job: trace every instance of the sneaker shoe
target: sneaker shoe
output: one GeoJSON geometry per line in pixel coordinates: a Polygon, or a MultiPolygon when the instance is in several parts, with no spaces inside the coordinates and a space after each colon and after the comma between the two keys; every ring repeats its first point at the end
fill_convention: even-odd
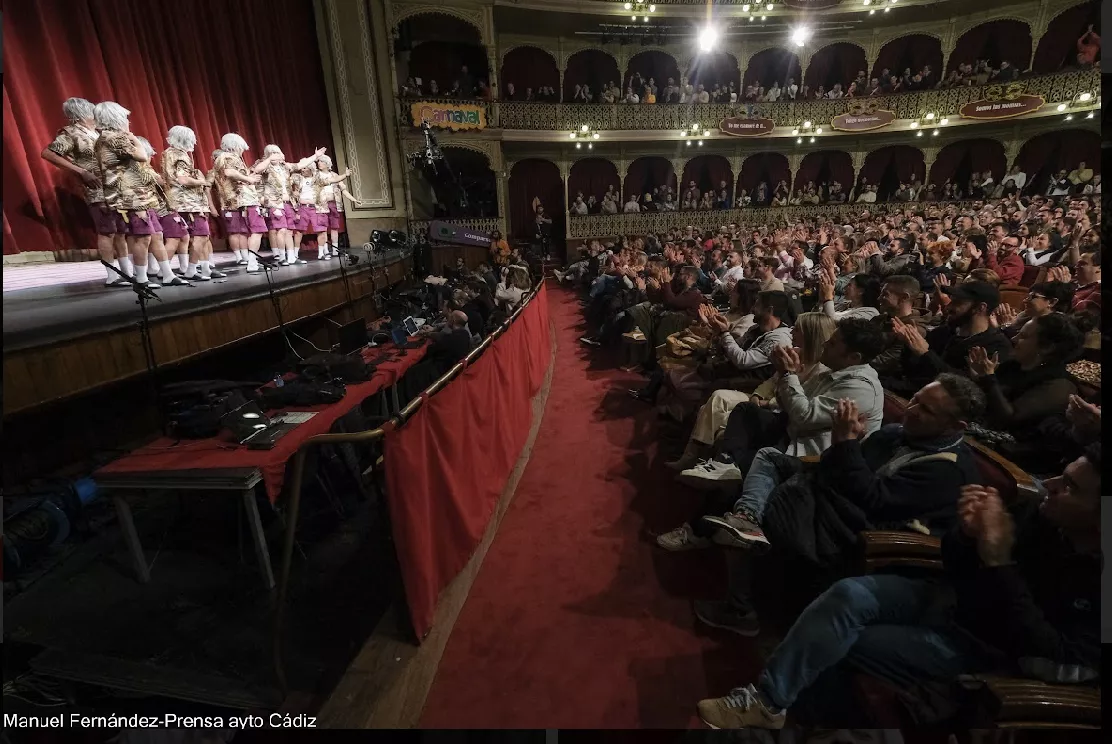
{"type": "Polygon", "coordinates": [[[295,264],[300,265],[304,265],[308,263],[306,260],[298,258],[294,263],[295,264]]]}
{"type": "Polygon", "coordinates": [[[751,728],[777,730],[784,728],[787,713],[782,709],[776,709],[764,701],[753,684],[744,687],[736,688],[725,697],[701,700],[697,706],[699,717],[706,725],[713,729],[734,729],[751,728]]]}
{"type": "Polygon", "coordinates": [[[685,452],[679,459],[671,461],[665,462],[664,465],[668,469],[676,471],[684,471],[695,467],[699,462],[698,457],[685,452]]]}
{"type": "Polygon", "coordinates": [[[597,347],[601,347],[601,342],[594,338],[589,336],[583,336],[578,340],[582,343],[591,346],[597,347]]]}
{"type": "Polygon", "coordinates": [[[255,268],[249,267],[244,271],[249,274],[254,274],[258,273],[262,271],[261,267],[257,266],[253,267],[255,268]]]}
{"type": "Polygon", "coordinates": [[[553,268],[553,275],[557,280],[559,282],[563,282],[565,274],[561,271],[553,268]]]}
{"type": "Polygon", "coordinates": [[[726,486],[731,486],[739,484],[744,480],[741,472],[735,465],[724,463],[714,459],[708,459],[680,473],[676,478],[681,482],[700,490],[713,490],[726,486]]]}
{"type": "Polygon", "coordinates": [[[700,622],[711,627],[727,630],[746,637],[754,637],[759,635],[760,629],[756,611],[744,612],[740,611],[728,601],[720,600],[696,600],[693,604],[694,613],[700,622]]]}
{"type": "Polygon", "coordinates": [[[245,259],[241,259],[236,262],[237,265],[242,266],[246,266],[249,262],[245,259]]]}
{"type": "Polygon", "coordinates": [[[209,275],[211,279],[222,279],[227,277],[227,274],[221,271],[212,268],[209,275]]]}
{"type": "Polygon", "coordinates": [[[682,526],[657,536],[656,541],[658,546],[671,552],[680,552],[689,550],[710,548],[712,544],[710,539],[697,536],[693,531],[689,523],[684,523],[682,526]]]}
{"type": "Polygon", "coordinates": [[[206,282],[211,280],[211,276],[204,276],[199,273],[194,276],[188,278],[188,281],[193,282],[197,281],[206,282]]]}
{"type": "Polygon", "coordinates": [[[713,538],[714,542],[723,546],[747,549],[763,549],[769,547],[769,542],[760,526],[752,516],[744,513],[728,513],[722,516],[703,516],[702,521],[709,526],[716,528],[713,538]]]}

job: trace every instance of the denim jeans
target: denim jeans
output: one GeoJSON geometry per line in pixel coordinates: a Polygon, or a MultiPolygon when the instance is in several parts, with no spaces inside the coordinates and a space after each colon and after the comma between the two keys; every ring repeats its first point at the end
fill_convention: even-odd
{"type": "Polygon", "coordinates": [[[602,275],[595,280],[591,287],[589,292],[591,299],[596,299],[610,289],[613,284],[621,280],[620,277],[613,275],[602,275]]]}
{"type": "Polygon", "coordinates": [[[744,478],[741,495],[736,501],[734,510],[747,512],[759,522],[775,488],[802,467],[802,462],[797,458],[787,456],[777,447],[762,447],[755,455],[744,478]]]}
{"type": "Polygon", "coordinates": [[[947,622],[953,597],[932,582],[892,575],[872,575],[839,580],[812,602],[800,616],[766,663],[757,683],[758,689],[777,706],[787,708],[826,670],[847,659],[863,671],[893,682],[907,690],[923,680],[948,681],[981,665],[973,644],[947,622]]]}

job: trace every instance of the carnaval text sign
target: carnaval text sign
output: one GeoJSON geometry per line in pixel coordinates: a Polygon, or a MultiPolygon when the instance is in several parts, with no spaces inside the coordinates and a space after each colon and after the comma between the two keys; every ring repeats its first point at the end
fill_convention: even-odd
{"type": "Polygon", "coordinates": [[[744,137],[751,136],[761,136],[769,134],[773,131],[775,125],[773,119],[761,118],[728,117],[722,120],[720,124],[720,130],[725,134],[744,137]]]}
{"type": "Polygon", "coordinates": [[[415,127],[420,127],[423,121],[427,121],[434,127],[454,130],[469,129],[481,129],[486,127],[485,112],[481,106],[471,104],[436,102],[416,102],[411,105],[412,121],[415,127]]]}

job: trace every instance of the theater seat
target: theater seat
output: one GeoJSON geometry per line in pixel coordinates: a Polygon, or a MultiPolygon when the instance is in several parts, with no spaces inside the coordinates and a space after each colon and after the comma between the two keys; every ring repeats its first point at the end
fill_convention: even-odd
{"type": "Polygon", "coordinates": [[[1040,274],[1046,270],[1045,267],[1035,266],[1025,266],[1024,271],[1019,283],[1022,287],[1029,288],[1040,280],[1040,274]]]}
{"type": "Polygon", "coordinates": [[[902,422],[908,404],[907,400],[886,390],[884,390],[884,398],[882,420],[883,425],[898,423],[902,422]]]}
{"type": "Polygon", "coordinates": [[[1020,285],[1002,285],[998,288],[1000,295],[1001,301],[1018,311],[1023,311],[1025,307],[1026,299],[1028,292],[1028,288],[1020,285]]]}

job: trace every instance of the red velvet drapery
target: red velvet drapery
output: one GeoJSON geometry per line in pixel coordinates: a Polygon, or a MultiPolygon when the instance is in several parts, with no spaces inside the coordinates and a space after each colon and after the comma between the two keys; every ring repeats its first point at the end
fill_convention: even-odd
{"type": "Polygon", "coordinates": [[[38,0],[4,3],[3,97],[4,103],[4,253],[94,248],[95,238],[77,181],[40,159],[40,153],[65,123],[60,104],[73,95],[97,102],[111,99],[131,110],[131,130],[147,138],[160,153],[170,126],[188,125],[197,132],[196,163],[204,170],[211,166],[210,155],[225,132],[239,132],[251,146],[248,157],[260,157],[267,143],[279,144],[291,159],[332,145],[312,4],[309,0],[238,0],[234,3],[194,0],[38,0]],[[282,49],[281,63],[275,67],[275,49],[282,49]]]}
{"type": "Polygon", "coordinates": [[[552,228],[553,244],[560,245],[565,231],[564,185],[558,167],[550,161],[538,159],[527,159],[516,162],[511,172],[508,186],[510,194],[509,221],[512,236],[530,241],[535,235],[535,214],[532,204],[534,198],[539,198],[546,213],[553,221],[552,228]]]}
{"type": "Polygon", "coordinates": [[[716,85],[726,85],[733,83],[736,91],[740,83],[740,71],[737,59],[731,54],[727,52],[714,52],[701,54],[695,58],[688,76],[690,84],[695,85],[703,84],[709,91],[716,85]]]}
{"type": "MultiPolygon", "coordinates": [[[[651,77],[657,86],[658,92],[666,85],[669,77],[678,84],[680,80],[680,72],[676,60],[670,55],[657,50],[648,50],[636,54],[631,57],[628,63],[623,82],[623,93],[633,74],[638,72],[647,82],[651,77]]],[[[640,96],[642,91],[637,91],[640,96]]]]}
{"type": "Polygon", "coordinates": [[[760,182],[765,182],[767,186],[766,204],[771,200],[775,187],[781,180],[788,181],[790,177],[790,165],[786,156],[780,153],[765,152],[751,155],[744,160],[738,180],[738,189],[744,189],[753,200],[753,206],[761,206],[756,203],[756,190],[760,182]]]}
{"type": "Polygon", "coordinates": [[[909,182],[914,174],[922,181],[925,168],[923,153],[917,148],[905,145],[894,145],[879,149],[868,154],[862,167],[862,174],[869,184],[878,185],[878,200],[887,200],[898,189],[901,182],[909,182]]]}
{"type": "Polygon", "coordinates": [[[1005,59],[1020,70],[1026,70],[1031,59],[1032,40],[1028,23],[1011,19],[999,19],[978,25],[967,31],[959,38],[947,64],[947,73],[961,64],[972,63],[979,59],[987,59],[994,68],[999,67],[999,63],[1005,59]]]}
{"type": "Polygon", "coordinates": [[[556,90],[560,89],[559,72],[555,61],[550,54],[536,47],[525,46],[515,48],[506,54],[503,60],[501,71],[499,97],[507,98],[507,83],[513,83],[515,88],[514,100],[524,100],[526,88],[532,88],[535,93],[541,86],[549,86],[556,90]]]}
{"type": "Polygon", "coordinates": [[[573,203],[577,193],[582,192],[585,201],[593,194],[600,203],[607,189],[612,187],[616,193],[621,194],[621,185],[616,166],[611,162],[603,158],[585,158],[575,162],[570,169],[568,181],[570,198],[573,203]]]}
{"type": "MultiPolygon", "coordinates": [[[[655,156],[645,156],[635,160],[630,164],[624,182],[623,196],[635,195],[642,196],[656,187],[670,184],[675,191],[677,184],[676,179],[671,162],[666,158],[655,156]]],[[[680,192],[676,191],[676,199],[680,199],[680,192]]]]}
{"type": "Polygon", "coordinates": [[[809,153],[805,156],[796,172],[794,187],[797,191],[813,181],[818,188],[824,182],[830,184],[836,181],[841,184],[844,193],[848,196],[850,191],[853,187],[853,169],[851,156],[843,151],[821,151],[809,153]]]}
{"type": "Polygon", "coordinates": [[[802,80],[801,68],[798,56],[794,53],[781,48],[770,48],[757,53],[751,58],[744,74],[744,86],[757,83],[767,89],[776,80],[782,88],[790,79],[794,79],[798,85],[802,80]]]}
{"type": "MultiPolygon", "coordinates": [[[[843,91],[847,90],[850,82],[855,79],[859,70],[868,74],[865,51],[858,45],[845,42],[840,42],[825,46],[816,52],[809,63],[805,79],[806,84],[813,90],[822,85],[828,90],[836,83],[841,83],[843,91]]],[[[858,95],[864,95],[862,90],[858,95]]]]}
{"type": "Polygon", "coordinates": [[[612,83],[620,86],[624,84],[616,60],[608,53],[595,49],[585,49],[571,55],[568,59],[564,75],[564,83],[563,100],[571,102],[576,85],[587,84],[596,96],[605,84],[612,83]]]}
{"type": "Polygon", "coordinates": [[[1020,167],[1028,175],[1028,185],[1024,188],[1025,193],[1045,193],[1050,177],[1059,169],[1071,170],[1083,161],[1095,172],[1100,173],[1101,139],[1099,133],[1077,129],[1068,129],[1043,134],[1032,138],[1023,145],[1018,156],[1020,167]]]}
{"type": "Polygon", "coordinates": [[[1003,145],[999,141],[985,138],[967,140],[951,143],[940,150],[931,169],[928,181],[940,186],[948,179],[960,184],[966,184],[973,172],[982,173],[987,170],[991,172],[996,183],[1000,183],[1007,169],[1007,160],[1003,145]]]}
{"type": "Polygon", "coordinates": [[[388,432],[385,442],[385,472],[392,527],[409,612],[417,639],[423,639],[431,628],[440,591],[464,568],[483,535],[531,429],[531,399],[542,386],[551,357],[547,299],[544,284],[506,331],[470,366],[422,405],[401,428],[388,432]]]}
{"type": "Polygon", "coordinates": [[[694,180],[701,193],[710,190],[714,191],[716,196],[721,187],[721,183],[724,182],[729,196],[734,182],[733,174],[728,160],[724,156],[712,154],[705,154],[693,158],[686,163],[681,181],[685,186],[694,180]]]}
{"type": "Polygon", "coordinates": [[[1053,19],[1049,24],[1046,32],[1039,41],[1034,58],[1033,71],[1037,73],[1051,73],[1063,67],[1076,66],[1077,41],[1086,31],[1089,25],[1093,25],[1095,34],[1101,35],[1100,20],[1101,3],[1096,0],[1069,8],[1053,19]]]}
{"type": "Polygon", "coordinates": [[[910,34],[890,41],[882,47],[870,74],[870,78],[880,78],[884,69],[889,70],[890,74],[902,75],[903,70],[910,69],[914,72],[920,72],[927,64],[931,66],[935,84],[940,78],[943,57],[940,40],[936,37],[920,34],[910,34]]]}

